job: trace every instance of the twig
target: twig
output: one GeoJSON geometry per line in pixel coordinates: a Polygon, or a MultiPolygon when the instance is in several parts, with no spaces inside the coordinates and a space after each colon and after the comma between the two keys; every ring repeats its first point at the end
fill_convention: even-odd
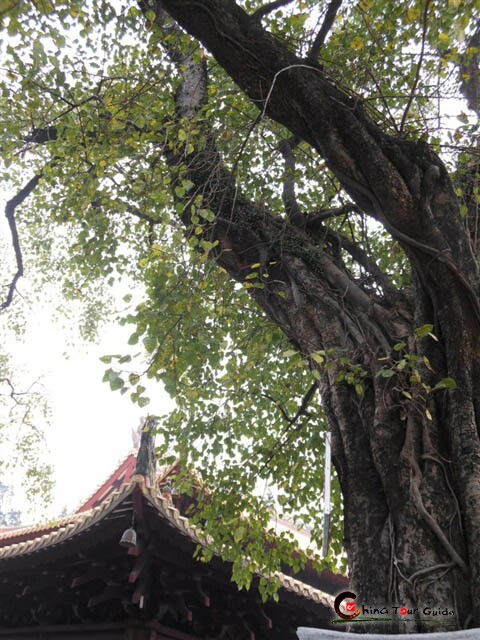
{"type": "Polygon", "coordinates": [[[269,400],[279,409],[284,418],[288,423],[290,426],[291,422],[291,418],[289,417],[287,412],[283,405],[270,395],[265,393],[260,394],[260,395],[269,400]]]}
{"type": "Polygon", "coordinates": [[[319,56],[322,47],[329,32],[330,31],[342,2],[342,0],[331,0],[327,8],[323,22],[319,31],[313,42],[307,57],[307,59],[313,62],[316,62],[319,56]]]}
{"type": "Polygon", "coordinates": [[[277,402],[273,397],[268,394],[260,394],[264,397],[268,399],[276,405],[281,412],[285,419],[288,423],[288,428],[295,424],[302,415],[309,416],[307,409],[315,393],[318,388],[318,383],[314,382],[308,390],[303,399],[298,409],[293,418],[290,418],[287,412],[281,403],[277,402]]]}
{"type": "Polygon", "coordinates": [[[36,187],[43,174],[37,174],[19,191],[19,193],[6,203],[5,210],[5,214],[10,228],[12,243],[14,250],[17,266],[17,270],[11,281],[5,301],[0,306],[0,310],[3,310],[10,306],[18,280],[22,277],[24,272],[23,267],[23,259],[15,217],[15,211],[18,205],[19,207],[36,187]]]}

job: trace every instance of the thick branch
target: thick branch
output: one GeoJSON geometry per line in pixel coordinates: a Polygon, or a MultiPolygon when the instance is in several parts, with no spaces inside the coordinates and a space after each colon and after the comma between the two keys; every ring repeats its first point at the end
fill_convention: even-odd
{"type": "MultiPolygon", "coordinates": [[[[397,180],[398,176],[389,172],[388,162],[383,165],[378,162],[379,149],[361,121],[364,117],[358,110],[358,103],[339,90],[324,75],[321,69],[297,57],[248,15],[232,0],[196,0],[192,1],[164,0],[161,5],[188,31],[205,45],[238,85],[242,88],[263,113],[283,124],[295,135],[306,141],[319,151],[342,184],[364,210],[373,212],[370,190],[397,180]],[[375,175],[369,174],[375,162],[375,175]]],[[[392,212],[398,212],[404,203],[405,185],[398,183],[396,190],[397,198],[392,201],[392,212]]]]}
{"type": "MultiPolygon", "coordinates": [[[[204,223],[204,236],[219,245],[210,253],[236,280],[247,284],[253,297],[275,322],[294,340],[297,313],[306,300],[315,305],[322,299],[322,309],[315,310],[319,321],[325,312],[324,325],[328,326],[332,307],[338,308],[351,336],[356,335],[360,341],[359,331],[352,327],[352,318],[363,326],[364,336],[367,332],[378,343],[381,350],[387,349],[398,333],[398,326],[389,312],[356,284],[346,268],[327,255],[317,241],[313,241],[301,228],[285,223],[282,219],[245,198],[238,189],[233,175],[227,171],[217,149],[213,132],[206,119],[201,122],[205,134],[203,147],[188,153],[181,145],[166,151],[166,158],[173,175],[172,185],[176,185],[177,173],[184,170],[195,186],[181,201],[184,206],[182,221],[187,227],[190,223],[190,203],[201,193],[204,205],[215,213],[215,221],[210,224],[204,223]],[[306,267],[305,277],[301,283],[296,281],[297,268],[290,269],[291,260],[306,267]],[[260,263],[259,282],[253,283],[246,278],[251,276],[250,264],[260,263]],[[314,294],[310,295],[306,280],[315,281],[314,294]],[[268,271],[268,279],[262,279],[263,270],[268,271]]],[[[177,117],[187,120],[193,120],[204,105],[206,90],[206,66],[202,63],[196,63],[188,54],[183,57],[180,70],[182,80],[176,92],[177,117]]],[[[287,148],[282,148],[287,166],[286,204],[295,206],[292,173],[294,167],[291,143],[287,148]]],[[[315,337],[298,347],[306,354],[320,347],[315,337]]],[[[162,15],[158,15],[157,26],[162,24],[162,15]]],[[[173,41],[170,37],[167,52],[173,41]]]]}
{"type": "MultiPolygon", "coordinates": [[[[350,97],[340,90],[319,66],[305,63],[249,16],[232,0],[163,0],[162,5],[190,34],[197,38],[207,47],[236,83],[265,114],[283,125],[318,151],[347,192],[362,210],[384,223],[387,228],[405,247],[407,238],[413,238],[425,245],[433,245],[437,252],[444,250],[450,234],[434,234],[434,220],[425,221],[415,209],[416,201],[421,198],[422,179],[432,165],[439,170],[439,182],[445,190],[450,189],[447,172],[440,161],[427,147],[391,137],[383,132],[368,118],[356,97],[350,97]]],[[[445,209],[431,207],[443,224],[446,216],[451,230],[464,249],[468,244],[460,219],[458,208],[446,214],[445,209]]],[[[476,266],[470,262],[468,269],[476,272],[476,266]]]]}
{"type": "Polygon", "coordinates": [[[478,300],[480,277],[447,170],[441,161],[424,143],[414,143],[387,135],[366,115],[357,98],[348,96],[338,88],[322,69],[299,58],[249,16],[232,0],[163,0],[162,5],[187,31],[205,45],[236,83],[259,108],[261,112],[287,127],[291,133],[311,144],[322,156],[343,187],[361,209],[379,221],[405,250],[415,269],[428,274],[428,286],[435,287],[437,301],[441,282],[447,278],[453,287],[460,285],[467,293],[473,313],[480,323],[480,304],[478,300]]]}
{"type": "Polygon", "coordinates": [[[18,206],[21,205],[37,186],[42,174],[33,177],[19,192],[19,193],[6,203],[5,209],[5,213],[10,229],[12,244],[16,260],[17,269],[9,286],[7,295],[5,300],[0,306],[2,311],[11,305],[18,280],[23,276],[23,259],[15,216],[15,211],[18,206]]]}
{"type": "Polygon", "coordinates": [[[328,34],[332,27],[338,12],[342,3],[342,0],[331,0],[327,8],[323,22],[319,31],[313,42],[307,58],[313,62],[317,61],[322,47],[328,34]]]}

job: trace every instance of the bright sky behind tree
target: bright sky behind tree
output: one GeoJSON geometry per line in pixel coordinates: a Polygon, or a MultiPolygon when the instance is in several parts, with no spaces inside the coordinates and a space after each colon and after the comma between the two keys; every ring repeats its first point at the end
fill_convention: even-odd
{"type": "MultiPolygon", "coordinates": [[[[37,427],[44,430],[45,444],[38,453],[43,460],[52,466],[52,479],[54,483],[51,502],[46,504],[39,498],[33,502],[27,500],[22,485],[24,478],[22,469],[8,469],[1,481],[13,487],[17,509],[21,508],[23,521],[55,516],[65,509],[70,512],[92,491],[98,486],[133,446],[132,432],[138,428],[142,417],[148,414],[163,414],[172,408],[172,402],[157,383],[149,389],[151,402],[147,407],[141,408],[133,404],[128,396],[112,391],[102,379],[106,366],[100,359],[104,354],[123,353],[131,330],[111,321],[101,327],[96,341],[88,342],[81,338],[77,325],[68,327],[55,311],[55,298],[42,305],[29,297],[28,274],[18,286],[24,308],[29,310],[25,333],[16,337],[8,335],[6,350],[12,354],[11,363],[19,374],[15,379],[16,391],[23,391],[35,382],[35,387],[44,397],[50,410],[50,415],[41,420],[37,427]]],[[[4,247],[4,265],[8,264],[9,236],[7,225],[1,219],[0,242],[4,247]]],[[[6,405],[0,420],[8,422],[8,410],[12,405],[6,405]]],[[[3,211],[6,198],[3,194],[0,205],[3,211]]]]}

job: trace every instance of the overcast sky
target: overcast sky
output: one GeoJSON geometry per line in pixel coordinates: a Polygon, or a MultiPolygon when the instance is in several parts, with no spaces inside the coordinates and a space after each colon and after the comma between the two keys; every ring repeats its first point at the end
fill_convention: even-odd
{"type": "MultiPolygon", "coordinates": [[[[113,321],[100,329],[97,344],[83,342],[76,327],[68,324],[64,327],[53,319],[53,306],[21,302],[28,310],[25,336],[15,340],[11,337],[3,347],[3,351],[11,354],[11,367],[22,372],[16,381],[24,388],[40,378],[51,409],[50,424],[45,423],[47,458],[53,466],[55,485],[53,501],[48,510],[49,517],[56,515],[65,507],[70,512],[101,483],[132,448],[132,431],[138,428],[141,417],[149,414],[165,414],[173,404],[159,384],[151,384],[148,388],[152,403],[143,409],[131,402],[129,395],[111,391],[109,385],[101,381],[107,366],[98,359],[103,355],[128,353],[127,341],[133,327],[121,327],[113,321]]],[[[9,236],[7,226],[2,219],[0,226],[0,241],[6,251],[3,278],[12,267],[8,260],[9,236]]],[[[7,484],[18,484],[19,480],[11,475],[0,479],[7,484]]],[[[10,323],[15,310],[11,309],[1,318],[3,322],[10,323]]],[[[19,281],[19,291],[25,293],[28,288],[27,278],[19,281]]],[[[28,521],[33,515],[23,514],[28,521]]]]}

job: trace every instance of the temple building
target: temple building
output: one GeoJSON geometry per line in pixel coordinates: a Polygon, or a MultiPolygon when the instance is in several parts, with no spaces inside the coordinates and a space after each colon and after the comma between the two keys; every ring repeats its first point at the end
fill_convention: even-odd
{"type": "Polygon", "coordinates": [[[317,574],[309,567],[295,577],[279,573],[280,588],[278,602],[270,601],[262,604],[255,582],[249,591],[239,590],[231,580],[231,565],[216,556],[207,564],[193,558],[196,546],[208,544],[200,529],[194,527],[182,513],[186,496],[170,494],[170,479],[175,467],[164,468],[157,474],[153,460],[153,441],[146,430],[139,448],[128,456],[93,495],[73,514],[54,522],[0,532],[0,638],[101,640],[268,640],[295,640],[297,626],[329,627],[333,617],[333,596],[347,586],[346,579],[327,571],[317,574]]]}

